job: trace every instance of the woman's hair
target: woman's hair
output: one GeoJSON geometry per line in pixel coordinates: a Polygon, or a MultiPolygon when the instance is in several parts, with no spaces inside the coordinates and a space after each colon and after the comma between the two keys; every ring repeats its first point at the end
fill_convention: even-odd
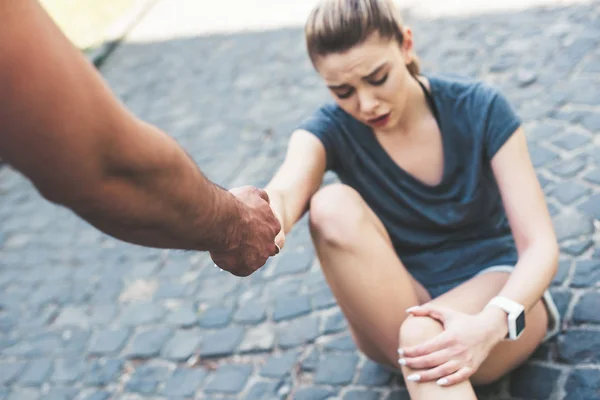
{"type": "MultiPolygon", "coordinates": [[[[312,63],[316,65],[317,57],[333,53],[343,52],[363,42],[371,33],[378,32],[382,38],[395,39],[399,45],[403,44],[404,38],[402,27],[402,20],[398,10],[391,0],[320,0],[310,14],[305,25],[305,36],[308,53],[312,63]]],[[[410,73],[415,76],[419,74],[418,58],[414,57],[408,67],[410,73]]]]}

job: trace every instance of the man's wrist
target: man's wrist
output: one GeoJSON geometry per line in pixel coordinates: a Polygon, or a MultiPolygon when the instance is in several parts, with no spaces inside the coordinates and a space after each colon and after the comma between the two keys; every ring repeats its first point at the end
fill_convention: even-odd
{"type": "Polygon", "coordinates": [[[245,239],[245,233],[244,224],[247,219],[246,216],[247,211],[245,208],[245,204],[238,200],[235,195],[225,189],[224,194],[229,197],[225,203],[231,208],[225,213],[224,226],[222,231],[225,232],[223,243],[224,251],[231,251],[239,247],[241,243],[244,243],[245,239]]]}

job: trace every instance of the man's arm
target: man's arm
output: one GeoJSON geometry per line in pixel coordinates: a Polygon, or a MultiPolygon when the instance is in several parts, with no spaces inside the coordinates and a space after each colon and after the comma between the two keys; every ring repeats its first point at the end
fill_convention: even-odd
{"type": "MultiPolygon", "coordinates": [[[[60,31],[35,0],[0,0],[0,122],[0,156],[31,180],[43,196],[56,203],[66,206],[103,231],[122,240],[147,246],[218,251],[241,249],[243,240],[250,233],[259,233],[257,240],[263,241],[272,234],[273,239],[279,228],[277,221],[255,200],[261,193],[248,191],[242,200],[208,181],[194,163],[172,139],[154,127],[134,117],[113,95],[98,73],[60,31]]],[[[262,244],[262,253],[268,246],[274,248],[273,242],[262,244]]]]}

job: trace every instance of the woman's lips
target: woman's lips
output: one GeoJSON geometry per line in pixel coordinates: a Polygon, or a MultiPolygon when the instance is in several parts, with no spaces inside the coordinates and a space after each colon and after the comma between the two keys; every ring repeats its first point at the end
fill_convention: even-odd
{"type": "Polygon", "coordinates": [[[379,117],[370,119],[368,120],[369,124],[379,127],[386,125],[389,120],[390,113],[389,112],[379,117]]]}

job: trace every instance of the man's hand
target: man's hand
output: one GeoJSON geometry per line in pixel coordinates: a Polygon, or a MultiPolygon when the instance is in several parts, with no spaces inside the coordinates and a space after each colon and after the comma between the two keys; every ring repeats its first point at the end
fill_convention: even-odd
{"type": "Polygon", "coordinates": [[[281,225],[270,207],[268,194],[263,190],[250,186],[245,186],[229,190],[241,203],[241,219],[235,228],[230,241],[230,246],[228,250],[210,253],[212,259],[217,266],[237,276],[248,276],[264,265],[269,257],[277,254],[279,250],[274,241],[281,229],[281,225]]]}

